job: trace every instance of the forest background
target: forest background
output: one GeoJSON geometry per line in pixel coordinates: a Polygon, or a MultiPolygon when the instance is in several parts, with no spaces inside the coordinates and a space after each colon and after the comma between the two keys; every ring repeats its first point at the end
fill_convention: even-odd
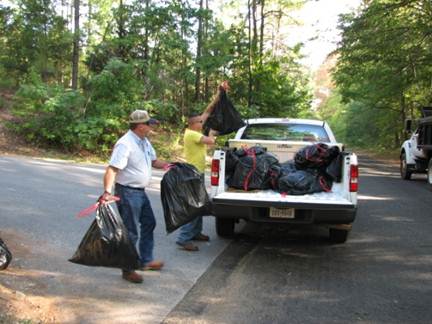
{"type": "Polygon", "coordinates": [[[314,77],[309,69],[301,64],[303,43],[288,47],[286,40],[289,27],[298,24],[292,14],[309,0],[251,0],[223,1],[223,10],[215,11],[209,0],[15,0],[0,4],[0,109],[14,114],[7,124],[9,130],[32,145],[50,148],[76,155],[88,153],[106,157],[117,139],[127,128],[127,115],[136,108],[145,109],[162,121],[161,130],[153,141],[160,156],[169,157],[179,144],[185,125],[185,118],[190,112],[203,110],[212,97],[218,84],[227,79],[231,84],[230,98],[244,118],[261,117],[320,118],[330,123],[339,141],[353,147],[381,150],[396,150],[407,135],[404,131],[405,118],[419,118],[421,106],[432,105],[432,2],[428,0],[364,0],[356,11],[340,16],[339,27],[342,37],[337,50],[331,53],[319,77],[314,77]],[[322,91],[320,105],[313,105],[313,98],[322,91]],[[228,25],[224,19],[224,12],[235,18],[228,25]]]}

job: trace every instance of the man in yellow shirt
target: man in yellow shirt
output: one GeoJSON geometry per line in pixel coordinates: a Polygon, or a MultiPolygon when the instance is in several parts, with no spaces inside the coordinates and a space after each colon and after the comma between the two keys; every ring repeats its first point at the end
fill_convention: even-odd
{"type": "MultiPolygon", "coordinates": [[[[202,174],[203,179],[204,181],[204,173],[205,169],[207,145],[211,145],[215,144],[214,130],[210,130],[208,137],[202,134],[203,125],[213,110],[220,95],[220,89],[227,91],[229,88],[227,81],[224,81],[218,88],[217,94],[213,100],[202,114],[193,114],[188,117],[188,127],[184,134],[184,154],[187,162],[195,166],[202,174]]],[[[198,217],[189,223],[182,226],[178,237],[176,243],[187,251],[197,251],[200,249],[191,241],[209,241],[209,236],[202,234],[202,217],[198,217]]]]}

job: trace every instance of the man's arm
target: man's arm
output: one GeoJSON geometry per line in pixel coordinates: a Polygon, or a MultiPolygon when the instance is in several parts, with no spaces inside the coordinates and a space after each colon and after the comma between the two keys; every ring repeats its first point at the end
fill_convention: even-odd
{"type": "Polygon", "coordinates": [[[159,169],[163,169],[166,170],[171,164],[167,162],[156,159],[157,160],[152,161],[152,167],[159,169]]]}
{"type": "Polygon", "coordinates": [[[216,139],[210,132],[209,136],[205,136],[203,135],[200,140],[201,143],[208,145],[214,145],[216,140],[216,139]]]}
{"type": "Polygon", "coordinates": [[[112,166],[108,166],[106,169],[105,174],[103,180],[105,193],[113,194],[112,193],[112,188],[114,184],[115,180],[116,177],[119,169],[112,166]]]}
{"type": "Polygon", "coordinates": [[[215,96],[208,106],[207,106],[205,110],[201,115],[201,116],[202,123],[206,123],[205,122],[214,109],[216,105],[217,101],[218,101],[222,91],[227,91],[229,90],[229,86],[227,81],[224,81],[218,88],[217,92],[215,96]]]}
{"type": "Polygon", "coordinates": [[[117,174],[119,169],[112,166],[108,166],[106,169],[103,180],[104,189],[104,193],[99,197],[98,201],[105,204],[108,203],[113,200],[112,194],[112,188],[114,184],[115,180],[117,174]]]}

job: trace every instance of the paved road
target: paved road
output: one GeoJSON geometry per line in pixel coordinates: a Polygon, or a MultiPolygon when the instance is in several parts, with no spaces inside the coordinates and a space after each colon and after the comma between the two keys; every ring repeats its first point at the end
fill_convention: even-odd
{"type": "Polygon", "coordinates": [[[237,237],[217,259],[183,300],[165,319],[164,323],[374,323],[432,323],[432,192],[428,191],[423,175],[415,176],[414,181],[405,182],[399,178],[397,167],[385,165],[360,158],[361,169],[359,207],[355,224],[348,243],[341,245],[330,245],[326,239],[327,232],[319,228],[312,228],[305,232],[296,229],[245,227],[237,237]]]}
{"type": "Polygon", "coordinates": [[[190,253],[178,250],[175,244],[175,234],[166,235],[159,195],[159,185],[162,173],[155,170],[153,181],[148,191],[157,219],[157,225],[155,233],[155,256],[166,261],[166,266],[162,272],[145,272],[143,285],[132,284],[121,279],[120,271],[114,269],[86,267],[70,263],[66,260],[72,256],[93,218],[78,219],[74,216],[81,210],[93,204],[102,191],[102,178],[105,166],[97,165],[86,165],[57,161],[0,156],[0,168],[2,172],[0,183],[0,234],[14,252],[14,259],[9,270],[0,273],[0,285],[32,297],[42,296],[50,299],[60,314],[56,319],[60,323],[159,323],[192,287],[213,261],[227,245],[228,241],[217,238],[214,231],[214,219],[206,216],[204,224],[205,232],[210,234],[212,242],[200,244],[200,253],[190,253]]]}
{"type": "Polygon", "coordinates": [[[213,218],[206,218],[205,227],[212,237],[211,244],[202,244],[200,254],[185,253],[174,248],[175,235],[165,235],[159,196],[158,182],[162,173],[157,173],[149,193],[158,218],[156,234],[156,255],[167,261],[167,267],[160,273],[146,271],[144,285],[135,285],[122,281],[117,270],[79,266],[67,262],[90,224],[92,218],[78,220],[73,217],[81,209],[93,203],[100,193],[103,166],[7,157],[2,156],[0,160],[2,175],[0,182],[0,205],[1,235],[7,240],[23,243],[14,246],[15,258],[10,271],[0,273],[0,285],[29,294],[51,298],[61,313],[62,322],[83,323],[254,323],[430,323],[432,316],[432,231],[431,192],[427,190],[423,176],[416,176],[414,181],[406,182],[399,179],[397,168],[361,159],[361,186],[358,217],[348,242],[342,245],[330,245],[327,240],[327,232],[320,228],[307,229],[243,226],[233,241],[219,240],[214,233],[213,218]],[[31,270],[31,284],[19,280],[20,276],[28,276],[31,270]]]}

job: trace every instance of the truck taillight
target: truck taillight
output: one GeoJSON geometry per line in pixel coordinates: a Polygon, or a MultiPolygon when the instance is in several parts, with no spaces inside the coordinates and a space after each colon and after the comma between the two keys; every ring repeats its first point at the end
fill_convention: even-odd
{"type": "Polygon", "coordinates": [[[359,174],[358,169],[358,165],[351,165],[350,168],[350,184],[349,182],[350,188],[350,192],[357,192],[358,190],[358,178],[359,174]]]}
{"type": "Polygon", "coordinates": [[[219,182],[219,173],[220,161],[216,159],[214,159],[212,160],[211,169],[211,185],[214,186],[218,186],[219,182]]]}

